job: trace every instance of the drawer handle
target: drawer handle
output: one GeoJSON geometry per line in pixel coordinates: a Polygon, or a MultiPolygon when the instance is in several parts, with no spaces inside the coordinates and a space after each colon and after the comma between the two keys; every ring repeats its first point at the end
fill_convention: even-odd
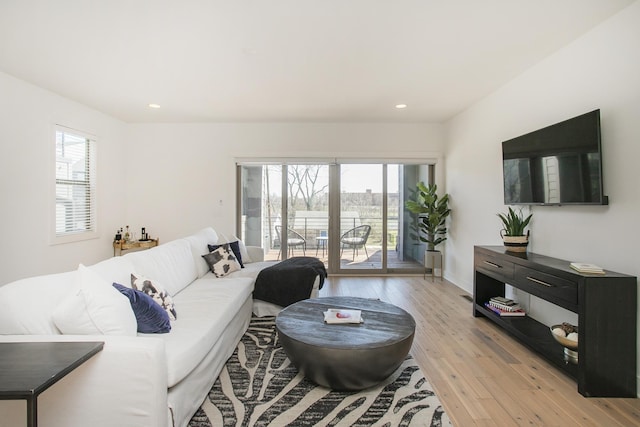
{"type": "Polygon", "coordinates": [[[503,268],[502,266],[485,260],[484,262],[483,260],[484,263],[496,268],[503,268]]]}
{"type": "Polygon", "coordinates": [[[554,285],[547,283],[538,279],[533,278],[529,276],[525,277],[529,280],[541,285],[548,287],[554,287],[554,285]]]}

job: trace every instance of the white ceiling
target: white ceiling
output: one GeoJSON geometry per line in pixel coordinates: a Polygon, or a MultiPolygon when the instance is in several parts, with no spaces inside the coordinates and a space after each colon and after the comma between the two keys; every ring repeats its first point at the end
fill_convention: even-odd
{"type": "Polygon", "coordinates": [[[452,117],[634,1],[629,0],[206,0],[0,0],[0,70],[128,122],[305,121],[350,121],[439,122],[452,117]],[[393,108],[398,102],[409,105],[404,111],[393,108]],[[162,107],[154,111],[146,105],[158,102],[162,107]]]}

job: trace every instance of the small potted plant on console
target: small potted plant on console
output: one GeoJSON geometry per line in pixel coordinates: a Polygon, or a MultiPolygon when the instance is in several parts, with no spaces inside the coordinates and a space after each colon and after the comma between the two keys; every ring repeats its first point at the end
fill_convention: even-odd
{"type": "Polygon", "coordinates": [[[504,226],[500,233],[507,251],[514,252],[526,252],[529,239],[529,231],[528,229],[525,235],[525,229],[528,225],[532,217],[532,213],[525,218],[521,210],[517,214],[510,206],[507,214],[499,213],[497,214],[504,226]]]}

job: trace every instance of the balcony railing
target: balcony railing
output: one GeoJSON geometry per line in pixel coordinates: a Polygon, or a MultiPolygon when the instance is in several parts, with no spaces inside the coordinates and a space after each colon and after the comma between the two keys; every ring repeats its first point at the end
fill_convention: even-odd
{"type": "MultiPolygon", "coordinates": [[[[314,248],[318,246],[318,237],[327,235],[328,225],[328,216],[313,216],[311,217],[297,217],[289,221],[289,228],[303,236],[307,242],[307,248],[314,248]]],[[[341,217],[340,232],[341,235],[347,231],[358,226],[366,224],[372,226],[367,245],[381,247],[382,245],[382,218],[352,216],[347,218],[341,217]]],[[[387,248],[393,248],[396,246],[398,231],[398,217],[388,217],[387,232],[387,248]]],[[[271,249],[280,247],[280,242],[277,241],[277,235],[274,228],[270,233],[271,249]]],[[[265,222],[269,224],[279,225],[279,218],[272,217],[265,222]]]]}

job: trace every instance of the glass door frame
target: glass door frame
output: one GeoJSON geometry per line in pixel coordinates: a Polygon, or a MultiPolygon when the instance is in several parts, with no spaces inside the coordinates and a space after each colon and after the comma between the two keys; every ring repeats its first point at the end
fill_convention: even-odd
{"type": "Polygon", "coordinates": [[[329,181],[330,185],[329,198],[329,272],[335,274],[344,275],[367,274],[387,274],[387,251],[385,250],[387,243],[387,207],[388,203],[386,195],[387,193],[387,169],[386,164],[379,161],[359,161],[359,159],[346,159],[331,165],[329,181]],[[379,268],[342,268],[341,261],[341,255],[342,251],[340,239],[342,235],[341,224],[341,166],[350,164],[361,164],[382,165],[382,213],[382,240],[381,261],[379,268]]]}
{"type": "MultiPolygon", "coordinates": [[[[420,165],[428,167],[428,173],[424,180],[431,182],[436,182],[435,167],[437,163],[434,159],[395,159],[389,160],[348,158],[338,159],[314,158],[278,160],[271,158],[237,161],[236,231],[238,236],[243,236],[242,211],[242,196],[243,192],[242,177],[242,166],[268,166],[277,165],[282,166],[281,193],[282,198],[280,211],[282,229],[287,230],[289,223],[289,200],[287,167],[291,165],[319,165],[328,167],[328,216],[327,269],[330,274],[349,275],[358,275],[369,274],[382,275],[391,273],[402,274],[422,274],[425,266],[406,268],[388,266],[388,237],[389,224],[388,165],[420,165]],[[353,268],[349,269],[341,267],[340,258],[341,247],[340,242],[341,233],[340,226],[340,194],[341,190],[340,167],[344,164],[369,164],[382,166],[382,209],[381,264],[380,268],[353,268]]],[[[286,259],[288,252],[286,239],[280,243],[280,259],[286,259]]],[[[399,198],[398,215],[403,215],[403,203],[399,198]]],[[[406,231],[398,229],[398,235],[406,231]]],[[[408,235],[403,235],[403,239],[408,239],[408,235]]],[[[398,193],[402,191],[399,183],[398,193]]],[[[424,260],[415,259],[419,262],[424,260]]]]}

